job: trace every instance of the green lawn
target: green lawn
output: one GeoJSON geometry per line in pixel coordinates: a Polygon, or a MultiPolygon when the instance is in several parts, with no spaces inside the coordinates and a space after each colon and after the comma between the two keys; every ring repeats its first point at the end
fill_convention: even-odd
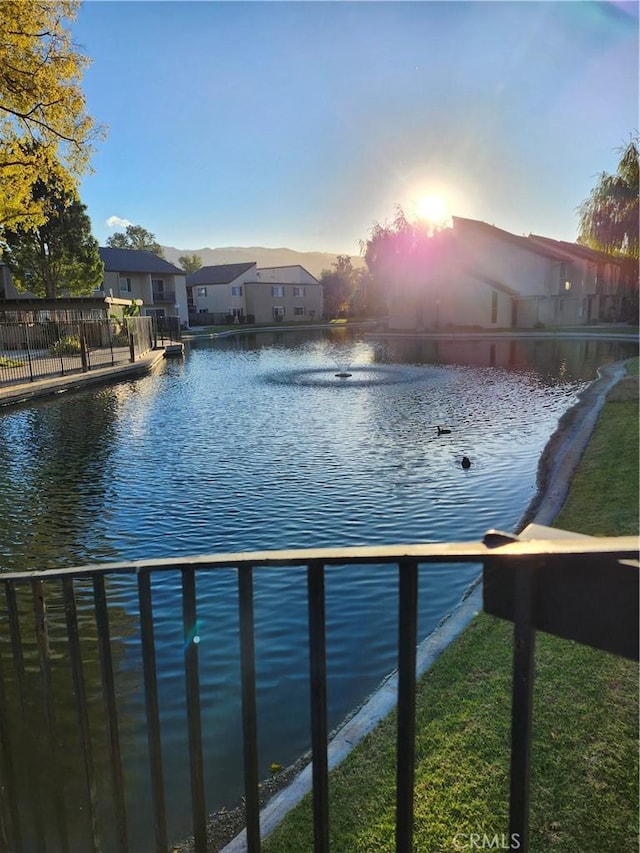
{"type": "MultiPolygon", "coordinates": [[[[638,849],[638,677],[636,663],[540,633],[537,637],[531,784],[531,849],[543,853],[620,853],[638,849]]],[[[415,850],[426,853],[456,851],[472,832],[493,837],[507,832],[512,629],[508,623],[480,613],[421,680],[418,686],[415,805],[415,850]]],[[[556,526],[590,534],[615,535],[638,532],[638,399],[606,403],[556,526]]],[[[330,776],[330,842],[332,853],[376,853],[394,850],[395,714],[391,714],[330,776]]],[[[309,796],[287,818],[265,843],[265,853],[304,853],[313,849],[309,796]]],[[[636,358],[629,373],[639,372],[636,358]]]]}

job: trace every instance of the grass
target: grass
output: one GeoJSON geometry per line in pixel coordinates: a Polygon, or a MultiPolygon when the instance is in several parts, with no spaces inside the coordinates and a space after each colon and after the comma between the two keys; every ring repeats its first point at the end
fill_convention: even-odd
{"type": "MultiPolygon", "coordinates": [[[[635,663],[539,632],[537,639],[532,756],[530,832],[531,849],[543,853],[607,853],[638,849],[638,675],[635,663]]],[[[415,852],[424,853],[469,849],[471,832],[485,835],[497,845],[508,832],[508,778],[512,641],[512,625],[480,613],[461,636],[447,649],[418,685],[415,803],[415,852]]],[[[590,534],[619,535],[638,532],[638,399],[606,403],[556,526],[590,534]]],[[[394,849],[395,715],[391,714],[332,772],[330,780],[330,844],[332,853],[377,853],[394,849]]],[[[265,853],[304,853],[313,849],[310,796],[305,799],[272,834],[264,846],[265,853]]],[[[637,358],[628,366],[630,375],[639,375],[637,358]]]]}

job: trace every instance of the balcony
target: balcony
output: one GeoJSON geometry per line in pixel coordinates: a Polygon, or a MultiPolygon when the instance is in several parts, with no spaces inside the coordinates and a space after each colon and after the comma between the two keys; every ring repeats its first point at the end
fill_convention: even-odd
{"type": "MultiPolygon", "coordinates": [[[[148,775],[153,806],[155,841],[148,846],[160,852],[169,849],[160,723],[162,712],[156,658],[154,595],[161,595],[168,572],[181,573],[181,594],[174,607],[182,614],[182,639],[184,643],[185,717],[189,743],[183,758],[191,781],[191,817],[196,853],[206,852],[205,761],[201,723],[199,665],[204,653],[216,654],[215,644],[207,650],[199,644],[196,579],[231,567],[237,574],[238,618],[247,851],[261,851],[258,764],[258,720],[253,590],[255,573],[305,567],[308,622],[310,729],[313,792],[314,852],[328,852],[329,807],[325,597],[325,566],[380,565],[396,576],[398,587],[398,726],[396,760],[396,850],[408,853],[413,849],[413,802],[418,584],[433,565],[482,564],[484,611],[514,623],[512,714],[510,834],[518,833],[520,851],[528,850],[528,787],[535,631],[541,630],[636,660],[638,651],[638,582],[636,537],[527,540],[490,531],[481,542],[395,545],[225,554],[137,561],[36,572],[5,573],[6,618],[0,621],[0,642],[9,653],[0,672],[0,709],[6,709],[8,687],[18,695],[20,707],[33,703],[33,672],[40,672],[38,704],[44,708],[45,733],[38,741],[45,752],[41,764],[64,764],[54,709],[52,667],[66,669],[75,705],[84,779],[87,821],[95,850],[101,849],[107,822],[117,836],[117,850],[129,850],[119,732],[124,724],[119,715],[110,632],[118,613],[110,597],[124,577],[135,579],[139,608],[139,634],[148,740],[148,775]],[[92,751],[95,734],[85,677],[89,667],[99,673],[111,765],[98,775],[92,751]],[[94,634],[97,638],[97,660],[87,660],[86,644],[94,634]],[[36,637],[35,652],[28,651],[28,636],[36,637]],[[78,619],[80,595],[86,617],[78,619]]],[[[35,740],[23,714],[2,714],[3,792],[0,815],[9,850],[20,849],[27,814],[33,813],[41,822],[43,808],[56,815],[55,829],[62,849],[69,849],[70,803],[65,803],[62,786],[33,786],[31,776],[41,769],[40,760],[27,767],[14,760],[27,739],[35,740]]]]}
{"type": "Polygon", "coordinates": [[[153,303],[156,304],[165,303],[163,304],[169,303],[175,306],[175,291],[164,290],[158,289],[153,289],[152,295],[153,303]]]}

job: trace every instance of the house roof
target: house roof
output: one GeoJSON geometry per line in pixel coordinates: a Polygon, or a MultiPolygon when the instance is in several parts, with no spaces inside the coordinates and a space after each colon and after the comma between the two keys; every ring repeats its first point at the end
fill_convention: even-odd
{"type": "Polygon", "coordinates": [[[581,257],[596,263],[615,263],[619,262],[617,258],[607,254],[577,243],[572,243],[565,241],[556,240],[546,237],[538,235],[530,234],[529,237],[532,241],[544,243],[556,247],[561,251],[581,257]]]}
{"type": "Polygon", "coordinates": [[[554,258],[555,260],[564,261],[571,260],[567,253],[563,252],[560,248],[536,242],[529,237],[521,236],[516,235],[480,221],[453,216],[454,232],[457,226],[462,225],[464,229],[470,227],[501,240],[506,241],[522,249],[539,254],[554,258]]]}
{"type": "Polygon", "coordinates": [[[256,262],[241,263],[206,266],[187,277],[187,286],[200,285],[226,284],[233,281],[249,269],[256,266],[256,262]]]}
{"type": "Polygon", "coordinates": [[[258,273],[269,270],[289,269],[294,268],[299,268],[301,269],[318,283],[320,283],[318,278],[312,274],[303,266],[299,264],[290,264],[288,265],[282,265],[262,267],[258,268],[256,272],[258,273]]]}
{"type": "Polygon", "coordinates": [[[105,271],[118,272],[172,274],[185,274],[183,270],[151,252],[143,250],[125,249],[110,247],[99,247],[99,253],[105,267],[105,271]]]}

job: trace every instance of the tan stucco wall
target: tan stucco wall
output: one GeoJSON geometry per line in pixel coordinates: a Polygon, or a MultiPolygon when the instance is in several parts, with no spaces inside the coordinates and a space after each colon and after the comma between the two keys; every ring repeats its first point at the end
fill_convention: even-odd
{"type": "Polygon", "coordinates": [[[319,283],[296,285],[273,281],[266,282],[251,282],[246,287],[246,298],[247,314],[253,314],[257,323],[272,322],[274,306],[282,306],[284,310],[284,319],[288,322],[299,322],[312,319],[321,319],[323,307],[322,287],[319,283]],[[284,296],[272,296],[271,288],[280,285],[283,289],[284,296]],[[304,287],[304,296],[294,296],[294,287],[304,287]],[[300,315],[296,314],[295,308],[304,308],[304,313],[300,315]]]}

